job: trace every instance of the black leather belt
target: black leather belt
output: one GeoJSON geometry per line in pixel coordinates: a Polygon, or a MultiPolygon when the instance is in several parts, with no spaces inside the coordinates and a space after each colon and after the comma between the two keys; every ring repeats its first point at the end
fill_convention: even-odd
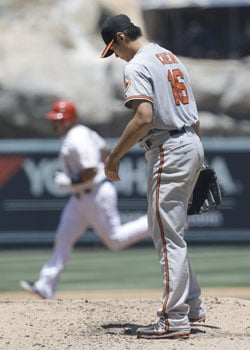
{"type": "MultiPolygon", "coordinates": [[[[178,129],[170,130],[168,131],[170,136],[173,136],[187,132],[186,131],[186,130],[184,126],[182,128],[178,129]]],[[[152,143],[150,139],[146,140],[144,143],[144,147],[147,149],[145,150],[149,150],[152,146],[152,143]]]]}
{"type": "Polygon", "coordinates": [[[169,132],[170,136],[173,136],[179,134],[187,132],[186,131],[185,127],[183,126],[182,128],[178,129],[170,130],[169,132]]]}

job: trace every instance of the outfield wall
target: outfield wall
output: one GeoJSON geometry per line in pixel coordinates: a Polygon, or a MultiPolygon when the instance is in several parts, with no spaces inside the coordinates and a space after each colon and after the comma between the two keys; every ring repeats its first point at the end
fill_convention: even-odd
{"type": "MultiPolygon", "coordinates": [[[[57,156],[59,147],[58,140],[48,139],[44,140],[0,140],[0,246],[13,245],[38,245],[51,244],[61,211],[67,201],[68,195],[56,187],[53,181],[53,175],[58,166],[57,156]]],[[[250,218],[248,200],[250,192],[250,182],[249,178],[250,168],[250,139],[216,139],[203,139],[207,164],[215,168],[220,181],[226,193],[220,209],[203,214],[189,217],[189,229],[186,236],[188,243],[214,243],[218,242],[233,243],[239,243],[250,242],[250,218]]],[[[122,160],[120,170],[121,182],[115,184],[119,195],[119,207],[123,223],[146,213],[147,208],[146,193],[146,162],[144,156],[144,150],[136,146],[122,160]]],[[[80,239],[80,244],[99,243],[99,238],[90,230],[80,239]]],[[[115,139],[109,139],[108,143],[110,147],[115,143],[115,139]]]]}

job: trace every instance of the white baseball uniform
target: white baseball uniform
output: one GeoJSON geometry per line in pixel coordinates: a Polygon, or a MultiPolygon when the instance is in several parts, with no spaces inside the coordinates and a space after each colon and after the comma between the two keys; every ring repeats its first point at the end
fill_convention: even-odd
{"type": "Polygon", "coordinates": [[[200,298],[200,288],[189,263],[187,245],[184,239],[184,231],[186,226],[188,202],[203,163],[204,154],[201,142],[194,130],[193,125],[199,120],[197,110],[188,75],[186,69],[176,56],[169,51],[153,43],[149,43],[140,49],[125,67],[124,75],[125,91],[125,106],[130,107],[133,100],[145,100],[153,104],[153,122],[151,128],[140,144],[146,148],[146,157],[148,165],[148,214],[149,226],[152,232],[154,244],[157,250],[160,263],[164,288],[162,309],[158,314],[167,330],[176,331],[181,330],[189,332],[190,328],[189,320],[205,316],[204,306],[200,298]]]}
{"type": "Polygon", "coordinates": [[[68,260],[74,244],[81,235],[91,226],[107,247],[113,250],[124,248],[150,235],[148,228],[147,215],[141,217],[135,220],[122,225],[117,207],[117,192],[113,184],[106,179],[104,172],[104,165],[101,159],[101,148],[105,145],[105,141],[94,131],[82,125],[76,125],[69,130],[62,140],[60,152],[60,159],[62,167],[68,176],[72,179],[76,179],[82,170],[90,168],[97,167],[98,171],[89,188],[83,190],[79,193],[70,197],[62,213],[55,237],[55,242],[52,254],[48,262],[42,267],[38,281],[35,282],[34,287],[38,292],[46,298],[53,298],[61,274],[68,260]]]}

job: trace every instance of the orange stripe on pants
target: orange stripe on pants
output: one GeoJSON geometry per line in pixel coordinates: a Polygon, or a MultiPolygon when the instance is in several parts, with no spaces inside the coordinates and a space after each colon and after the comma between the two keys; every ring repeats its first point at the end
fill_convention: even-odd
{"type": "Polygon", "coordinates": [[[169,293],[169,273],[168,258],[166,240],[165,238],[163,226],[160,214],[159,205],[159,197],[161,178],[162,171],[164,163],[164,154],[163,145],[159,146],[160,154],[160,164],[158,172],[156,188],[156,205],[155,203],[157,221],[160,229],[162,242],[163,246],[163,252],[165,265],[166,275],[166,294],[165,299],[163,303],[163,306],[162,311],[165,317],[166,330],[170,329],[169,328],[168,316],[166,312],[166,306],[168,301],[169,293]]]}

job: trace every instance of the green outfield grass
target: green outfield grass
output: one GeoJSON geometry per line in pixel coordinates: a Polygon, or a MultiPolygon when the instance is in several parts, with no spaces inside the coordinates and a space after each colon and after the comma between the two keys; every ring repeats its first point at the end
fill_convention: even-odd
{"type": "MultiPolygon", "coordinates": [[[[161,283],[160,270],[155,249],[151,247],[143,248],[132,248],[117,252],[112,252],[104,248],[78,248],[73,252],[70,260],[62,276],[58,290],[101,290],[124,289],[154,289],[161,288],[161,283]]],[[[207,247],[190,247],[189,252],[191,263],[202,287],[246,287],[250,286],[250,246],[241,246],[237,247],[227,246],[209,246],[207,247]]],[[[37,278],[41,267],[46,261],[50,255],[51,250],[45,249],[41,250],[33,249],[27,250],[0,250],[0,292],[12,291],[16,291],[20,290],[19,281],[23,279],[33,281],[37,278]]]]}

